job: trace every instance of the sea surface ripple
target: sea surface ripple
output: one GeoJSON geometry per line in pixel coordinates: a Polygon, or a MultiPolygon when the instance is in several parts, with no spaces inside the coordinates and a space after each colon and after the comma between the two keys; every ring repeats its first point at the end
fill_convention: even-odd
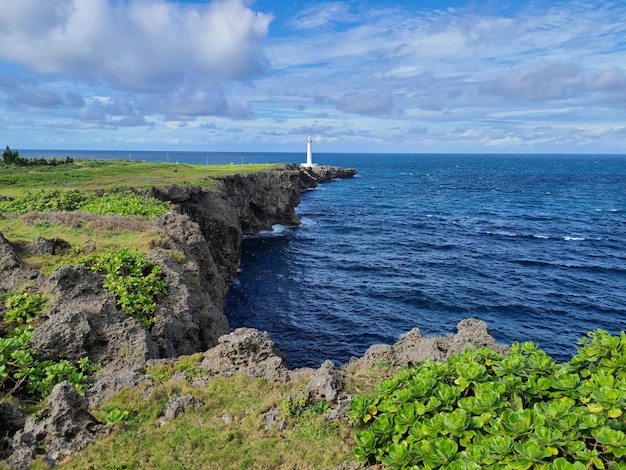
{"type": "Polygon", "coordinates": [[[319,163],[357,168],[356,178],[331,182],[304,193],[298,211],[303,225],[296,228],[277,227],[275,231],[245,240],[239,276],[231,286],[225,309],[232,327],[249,326],[268,331],[292,367],[319,366],[326,358],[343,365],[351,356],[360,356],[373,343],[394,343],[401,334],[417,326],[426,335],[454,333],[457,322],[470,316],[486,321],[498,342],[533,341],[558,360],[567,361],[576,351],[578,338],[599,327],[614,334],[626,328],[626,156],[568,155],[438,155],[326,154],[317,156],[319,163]]]}

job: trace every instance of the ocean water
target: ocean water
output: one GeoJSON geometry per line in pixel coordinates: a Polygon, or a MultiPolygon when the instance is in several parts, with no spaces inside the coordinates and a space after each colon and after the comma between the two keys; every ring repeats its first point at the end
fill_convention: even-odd
{"type": "Polygon", "coordinates": [[[599,327],[614,334],[626,329],[626,156],[558,155],[368,155],[329,154],[316,156],[319,163],[357,168],[356,178],[331,182],[303,194],[298,212],[303,224],[296,228],[282,228],[244,241],[242,262],[237,280],[231,286],[225,309],[232,327],[249,326],[268,331],[287,358],[289,367],[319,366],[326,358],[343,365],[351,356],[360,356],[373,343],[394,343],[402,333],[418,326],[425,335],[444,335],[455,332],[458,321],[469,316],[486,321],[498,342],[533,341],[559,361],[568,360],[576,351],[578,338],[599,327]]]}
{"type": "MultiPolygon", "coordinates": [[[[428,336],[454,333],[457,322],[470,316],[486,321],[498,342],[533,341],[558,360],[567,361],[576,351],[578,338],[599,327],[615,334],[626,329],[626,156],[576,155],[542,155],[314,154],[314,162],[356,168],[359,174],[355,178],[330,182],[304,193],[298,210],[302,224],[295,228],[276,227],[274,231],[244,240],[241,268],[231,287],[225,308],[232,327],[247,326],[267,330],[288,360],[289,367],[318,366],[327,358],[340,365],[376,343],[392,344],[403,333],[417,326],[428,336]]],[[[203,164],[212,163],[304,162],[306,153],[125,152],[83,151],[20,151],[20,155],[36,157],[110,158],[203,164]]]]}

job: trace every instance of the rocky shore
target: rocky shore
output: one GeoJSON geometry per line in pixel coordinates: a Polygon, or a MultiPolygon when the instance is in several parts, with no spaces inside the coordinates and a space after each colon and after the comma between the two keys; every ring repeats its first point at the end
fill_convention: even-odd
{"type": "MultiPolygon", "coordinates": [[[[283,356],[266,333],[246,328],[232,331],[222,310],[229,283],[235,278],[244,235],[254,235],[277,224],[298,226],[299,220],[294,210],[299,204],[302,191],[334,179],[354,177],[356,170],[333,167],[301,168],[295,165],[285,165],[278,169],[245,175],[235,174],[221,178],[210,192],[196,186],[175,186],[152,188],[150,195],[173,204],[173,211],[152,221],[149,230],[162,234],[165,242],[150,253],[149,258],[162,267],[169,288],[159,301],[154,326],[149,330],[117,308],[114,298],[102,286],[102,276],[75,265],[61,266],[47,276],[21,262],[21,253],[53,254],[69,247],[64,240],[46,240],[39,237],[27,244],[13,244],[0,234],[0,268],[5,275],[0,278],[0,291],[9,291],[26,282],[35,282],[51,299],[47,317],[33,332],[31,343],[42,359],[75,361],[84,356],[102,365],[102,372],[83,397],[67,382],[57,385],[36,417],[27,416],[22,410],[6,402],[0,403],[0,456],[14,468],[28,468],[38,449],[45,445],[44,459],[50,464],[95,442],[104,429],[89,413],[89,406],[102,403],[122,389],[148,383],[144,369],[151,364],[172,361],[179,356],[203,352],[196,367],[207,373],[197,379],[197,386],[215,376],[229,376],[237,373],[279,381],[308,378],[305,394],[332,402],[339,419],[349,400],[343,388],[345,374],[357,368],[370,367],[375,363],[416,364],[428,359],[444,360],[451,354],[472,346],[485,346],[502,350],[507,349],[495,343],[483,322],[469,319],[459,322],[457,335],[443,338],[424,338],[417,328],[404,335],[395,345],[374,345],[360,358],[354,358],[342,368],[336,368],[329,360],[317,370],[306,369],[288,370],[283,356]]],[[[184,397],[177,397],[165,411],[162,419],[175,416],[193,403],[184,397]]]]}

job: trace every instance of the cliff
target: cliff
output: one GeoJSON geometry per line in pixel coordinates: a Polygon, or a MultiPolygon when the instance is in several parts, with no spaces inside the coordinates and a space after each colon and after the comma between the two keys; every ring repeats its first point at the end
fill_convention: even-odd
{"type": "MultiPolygon", "coordinates": [[[[396,366],[416,364],[428,359],[444,360],[451,354],[468,347],[483,346],[506,350],[494,342],[483,322],[468,320],[459,323],[457,335],[445,338],[426,338],[415,328],[393,346],[374,345],[359,359],[355,358],[339,370],[329,360],[317,370],[303,369],[292,371],[286,368],[285,359],[266,333],[246,328],[232,332],[222,309],[229,283],[236,276],[243,236],[271,229],[274,224],[297,225],[299,221],[294,209],[299,204],[301,192],[322,182],[355,176],[356,170],[327,167],[302,169],[292,164],[275,170],[220,178],[210,192],[196,186],[170,186],[151,189],[150,195],[173,204],[174,211],[154,220],[148,229],[162,234],[165,241],[149,254],[150,259],[160,265],[166,277],[168,290],[159,300],[155,325],[149,330],[119,310],[112,295],[102,288],[102,276],[77,265],[62,266],[47,277],[20,262],[20,251],[54,254],[56,249],[67,249],[67,241],[37,239],[27,246],[13,245],[0,234],[0,269],[9,276],[0,277],[0,290],[8,291],[27,281],[35,282],[52,298],[47,319],[34,330],[31,343],[42,359],[75,361],[86,356],[103,366],[103,373],[93,380],[85,397],[81,396],[67,381],[57,385],[35,418],[6,402],[0,403],[0,424],[5,433],[0,438],[0,454],[12,468],[29,468],[36,454],[44,448],[43,460],[51,465],[91,444],[110,429],[97,422],[90,413],[89,407],[103,404],[123,388],[143,387],[149,392],[153,386],[152,378],[145,373],[148,365],[172,363],[173,358],[200,352],[193,367],[201,375],[194,380],[194,387],[201,387],[216,376],[228,377],[234,374],[264,378],[270,381],[309,381],[301,394],[333,404],[332,419],[345,420],[350,397],[345,393],[346,375],[384,362],[396,366]]],[[[159,421],[166,422],[197,402],[194,397],[173,395],[159,421]]],[[[270,424],[281,417],[279,407],[272,407],[263,419],[270,424]]]]}
{"type": "Polygon", "coordinates": [[[47,319],[34,331],[31,343],[42,359],[58,360],[64,358],[73,361],[86,356],[109,372],[142,365],[149,359],[176,357],[205,350],[217,344],[218,338],[231,331],[222,309],[229,285],[234,278],[240,261],[241,244],[244,236],[271,229],[274,224],[297,225],[299,221],[294,209],[299,204],[301,191],[333,178],[353,176],[357,171],[330,167],[321,167],[305,171],[294,165],[285,165],[277,169],[245,175],[235,174],[220,178],[210,191],[194,186],[173,186],[153,188],[150,195],[173,204],[174,211],[153,221],[149,230],[160,233],[166,241],[151,252],[148,257],[162,267],[168,286],[167,292],[159,299],[155,325],[149,331],[132,318],[119,311],[113,298],[102,286],[102,276],[75,265],[59,267],[46,277],[20,262],[20,252],[38,249],[41,254],[54,253],[55,246],[68,244],[61,240],[46,240],[39,238],[28,246],[15,246],[0,235],[0,268],[9,275],[0,280],[0,290],[10,290],[28,281],[35,281],[52,299],[47,319]]]}

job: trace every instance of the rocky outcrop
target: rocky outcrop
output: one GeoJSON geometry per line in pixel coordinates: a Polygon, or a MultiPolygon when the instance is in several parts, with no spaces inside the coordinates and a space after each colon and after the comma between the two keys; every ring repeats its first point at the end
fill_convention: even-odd
{"type": "Polygon", "coordinates": [[[47,400],[46,406],[33,417],[26,418],[24,427],[13,436],[11,443],[12,453],[7,462],[13,469],[29,469],[37,452],[45,448],[44,460],[53,465],[58,460],[66,456],[79,451],[95,441],[102,428],[88,412],[88,403],[86,398],[81,396],[69,382],[64,382],[55,386],[47,400]]]}
{"type": "MultiPolygon", "coordinates": [[[[159,299],[155,322],[150,330],[119,310],[112,295],[103,288],[103,276],[75,265],[61,267],[45,278],[36,270],[20,262],[22,254],[45,256],[66,252],[72,248],[63,240],[37,237],[32,243],[13,245],[0,232],[0,291],[11,291],[32,280],[49,298],[49,309],[32,335],[31,344],[40,359],[75,361],[82,357],[89,357],[93,363],[101,364],[106,375],[95,380],[86,397],[81,397],[69,383],[63,383],[54,388],[44,408],[35,418],[27,417],[5,403],[0,410],[0,420],[11,419],[14,424],[1,438],[10,465],[15,468],[28,468],[38,449],[46,448],[44,458],[50,465],[69,453],[80,450],[96,439],[99,426],[87,411],[87,404],[101,404],[124,387],[151,387],[143,369],[151,361],[204,351],[200,367],[206,371],[206,380],[215,375],[228,376],[237,373],[279,381],[289,380],[292,374],[285,366],[285,359],[266,333],[243,328],[231,334],[223,309],[229,282],[234,279],[239,262],[243,236],[270,229],[276,224],[296,225],[300,222],[294,210],[299,203],[301,191],[331,179],[352,176],[356,173],[334,168],[304,171],[295,165],[285,165],[275,170],[220,178],[210,192],[199,187],[177,186],[151,189],[150,195],[172,203],[174,211],[153,221],[150,229],[162,234],[166,241],[149,254],[151,260],[160,265],[167,281],[168,291],[159,299]]],[[[310,393],[326,397],[335,396],[341,383],[339,372],[330,367],[317,375],[310,386],[310,393]]],[[[162,417],[166,421],[195,403],[181,396],[162,417]]]]}
{"type": "Polygon", "coordinates": [[[76,361],[82,357],[89,357],[93,363],[100,363],[109,371],[144,363],[147,359],[159,357],[159,349],[148,331],[134,319],[119,310],[112,295],[102,288],[102,276],[86,271],[82,266],[64,266],[55,270],[47,280],[43,288],[53,297],[52,307],[47,320],[34,330],[30,343],[42,359],[58,360],[61,358],[76,361]]]}
{"type": "Polygon", "coordinates": [[[301,167],[302,176],[304,180],[312,179],[316,183],[322,183],[342,178],[349,178],[355,176],[357,173],[355,169],[337,167],[335,166],[315,166],[311,167],[301,167]]]}
{"type": "Polygon", "coordinates": [[[158,420],[161,426],[174,419],[188,408],[191,407],[198,407],[204,405],[202,401],[190,395],[184,395],[182,396],[174,396],[169,399],[162,415],[158,420]]]}
{"type": "Polygon", "coordinates": [[[387,345],[372,345],[361,358],[352,358],[345,367],[348,369],[373,367],[377,364],[384,363],[397,366],[412,366],[420,364],[429,359],[440,361],[445,361],[453,354],[457,353],[469,348],[476,348],[487,347],[493,350],[504,353],[508,352],[508,346],[497,344],[490,334],[486,323],[472,318],[462,320],[457,324],[457,334],[444,337],[423,337],[418,327],[414,328],[407,333],[401,336],[398,342],[391,346],[387,345]]]}
{"type": "Polygon", "coordinates": [[[274,344],[268,333],[249,328],[239,328],[232,333],[221,337],[217,346],[204,353],[204,359],[198,366],[211,375],[218,375],[228,377],[238,373],[251,377],[262,378],[273,381],[287,381],[289,377],[289,372],[286,367],[284,357],[274,344]]]}
{"type": "MultiPolygon", "coordinates": [[[[73,361],[86,356],[96,363],[101,363],[108,372],[141,366],[149,359],[175,357],[205,350],[218,344],[218,338],[231,332],[223,308],[230,281],[234,279],[239,262],[243,236],[272,228],[274,224],[297,225],[299,221],[294,209],[299,204],[301,191],[328,179],[330,175],[341,176],[345,174],[340,168],[322,171],[316,180],[294,165],[284,165],[277,169],[244,175],[235,174],[218,179],[213,189],[209,191],[197,186],[171,186],[151,189],[150,195],[173,204],[175,211],[153,221],[150,230],[161,233],[167,241],[148,256],[161,267],[168,285],[167,293],[160,297],[154,326],[149,331],[117,308],[114,298],[102,286],[102,276],[77,266],[65,266],[57,269],[44,281],[38,282],[52,298],[48,319],[33,332],[32,344],[42,359],[68,359],[73,361]]],[[[0,235],[0,268],[11,275],[0,278],[0,289],[9,290],[40,275],[37,271],[22,264],[19,253],[50,255],[69,250],[70,245],[60,239],[48,240],[38,236],[31,243],[16,247],[0,235]]]]}
{"type": "Polygon", "coordinates": [[[35,280],[40,276],[38,271],[25,265],[20,261],[19,248],[10,243],[0,232],[0,272],[2,272],[2,276],[0,276],[0,290],[10,291],[27,282],[35,280]]]}

